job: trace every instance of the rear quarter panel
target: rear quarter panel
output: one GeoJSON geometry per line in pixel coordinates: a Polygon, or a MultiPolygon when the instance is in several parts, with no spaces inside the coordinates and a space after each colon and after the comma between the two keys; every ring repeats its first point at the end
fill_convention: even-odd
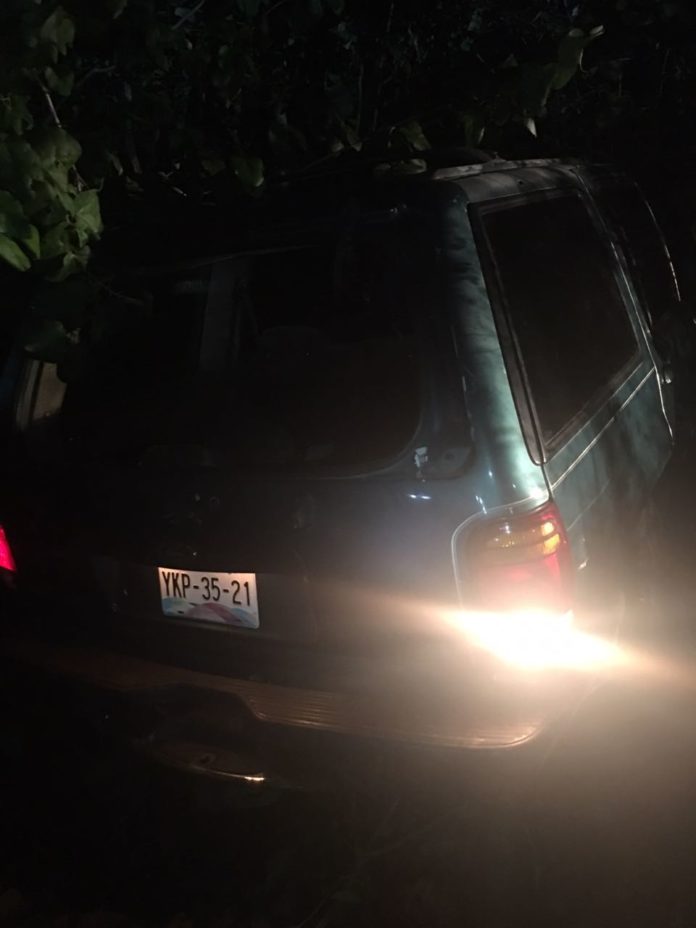
{"type": "MultiPolygon", "coordinates": [[[[497,488],[497,504],[522,509],[553,495],[568,531],[574,562],[582,585],[591,574],[583,568],[601,564],[608,550],[616,550],[631,533],[670,456],[672,443],[654,352],[630,279],[600,214],[586,194],[586,204],[612,252],[616,276],[636,336],[638,352],[632,365],[614,385],[603,403],[551,452],[544,451],[534,425],[534,413],[508,356],[507,365],[500,348],[501,333],[496,327],[479,259],[470,258],[477,271],[466,284],[471,294],[469,303],[480,307],[459,324],[480,378],[469,393],[471,406],[479,420],[478,434],[497,488]],[[521,432],[521,424],[525,424],[526,444],[521,432]]],[[[476,204],[567,188],[588,193],[572,167],[550,166],[526,167],[467,178],[460,183],[469,204],[476,204]]]]}

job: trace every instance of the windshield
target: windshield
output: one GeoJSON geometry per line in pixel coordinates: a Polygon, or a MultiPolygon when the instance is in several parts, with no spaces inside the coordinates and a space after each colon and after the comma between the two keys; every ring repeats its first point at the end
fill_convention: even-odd
{"type": "Polygon", "coordinates": [[[396,456],[412,439],[420,420],[420,366],[411,300],[404,297],[404,240],[396,222],[352,230],[327,242],[236,256],[159,276],[149,282],[153,304],[144,317],[112,326],[107,336],[95,336],[89,371],[68,389],[62,418],[70,440],[87,441],[99,454],[172,457],[183,462],[188,453],[198,462],[225,462],[246,466],[361,466],[396,456]]]}

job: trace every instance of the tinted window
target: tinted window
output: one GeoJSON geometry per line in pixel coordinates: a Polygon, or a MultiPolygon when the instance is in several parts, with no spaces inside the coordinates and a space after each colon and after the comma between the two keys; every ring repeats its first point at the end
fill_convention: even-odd
{"type": "Polygon", "coordinates": [[[121,308],[109,325],[103,325],[89,355],[91,367],[68,391],[62,419],[71,440],[86,441],[102,454],[145,455],[151,459],[218,461],[240,467],[360,466],[398,454],[413,436],[420,419],[420,364],[411,309],[400,284],[404,262],[403,241],[391,225],[348,234],[322,244],[240,256],[191,270],[170,273],[148,283],[152,297],[151,310],[139,319],[127,319],[121,308]]]}
{"type": "Polygon", "coordinates": [[[672,302],[677,296],[672,268],[660,233],[649,208],[636,187],[623,186],[602,190],[599,195],[599,201],[616,230],[632,268],[634,278],[640,287],[644,305],[653,324],[657,322],[670,311],[672,302]]]}
{"type": "Polygon", "coordinates": [[[574,418],[595,401],[636,352],[636,340],[613,271],[613,259],[580,199],[572,195],[482,210],[482,220],[492,254],[498,285],[519,350],[543,438],[548,443],[574,418]]]}

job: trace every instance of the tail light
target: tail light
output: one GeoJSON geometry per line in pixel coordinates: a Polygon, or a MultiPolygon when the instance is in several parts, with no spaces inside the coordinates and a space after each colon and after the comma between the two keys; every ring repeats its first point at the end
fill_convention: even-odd
{"type": "Polygon", "coordinates": [[[470,536],[464,550],[466,562],[462,565],[473,579],[472,589],[476,608],[495,611],[522,610],[544,610],[565,612],[571,608],[572,590],[572,572],[569,548],[562,520],[554,503],[548,503],[532,513],[500,519],[487,520],[479,524],[470,536]]]}
{"type": "Polygon", "coordinates": [[[14,559],[4,528],[0,525],[0,570],[9,571],[7,572],[16,573],[16,565],[14,559]]]}

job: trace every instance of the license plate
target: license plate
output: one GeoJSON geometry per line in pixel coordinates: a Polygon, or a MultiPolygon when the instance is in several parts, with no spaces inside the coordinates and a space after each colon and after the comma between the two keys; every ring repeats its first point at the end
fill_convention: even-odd
{"type": "Polygon", "coordinates": [[[259,628],[259,617],[255,573],[228,573],[188,571],[159,567],[158,571],[162,608],[164,615],[212,622],[236,627],[259,628]]]}

